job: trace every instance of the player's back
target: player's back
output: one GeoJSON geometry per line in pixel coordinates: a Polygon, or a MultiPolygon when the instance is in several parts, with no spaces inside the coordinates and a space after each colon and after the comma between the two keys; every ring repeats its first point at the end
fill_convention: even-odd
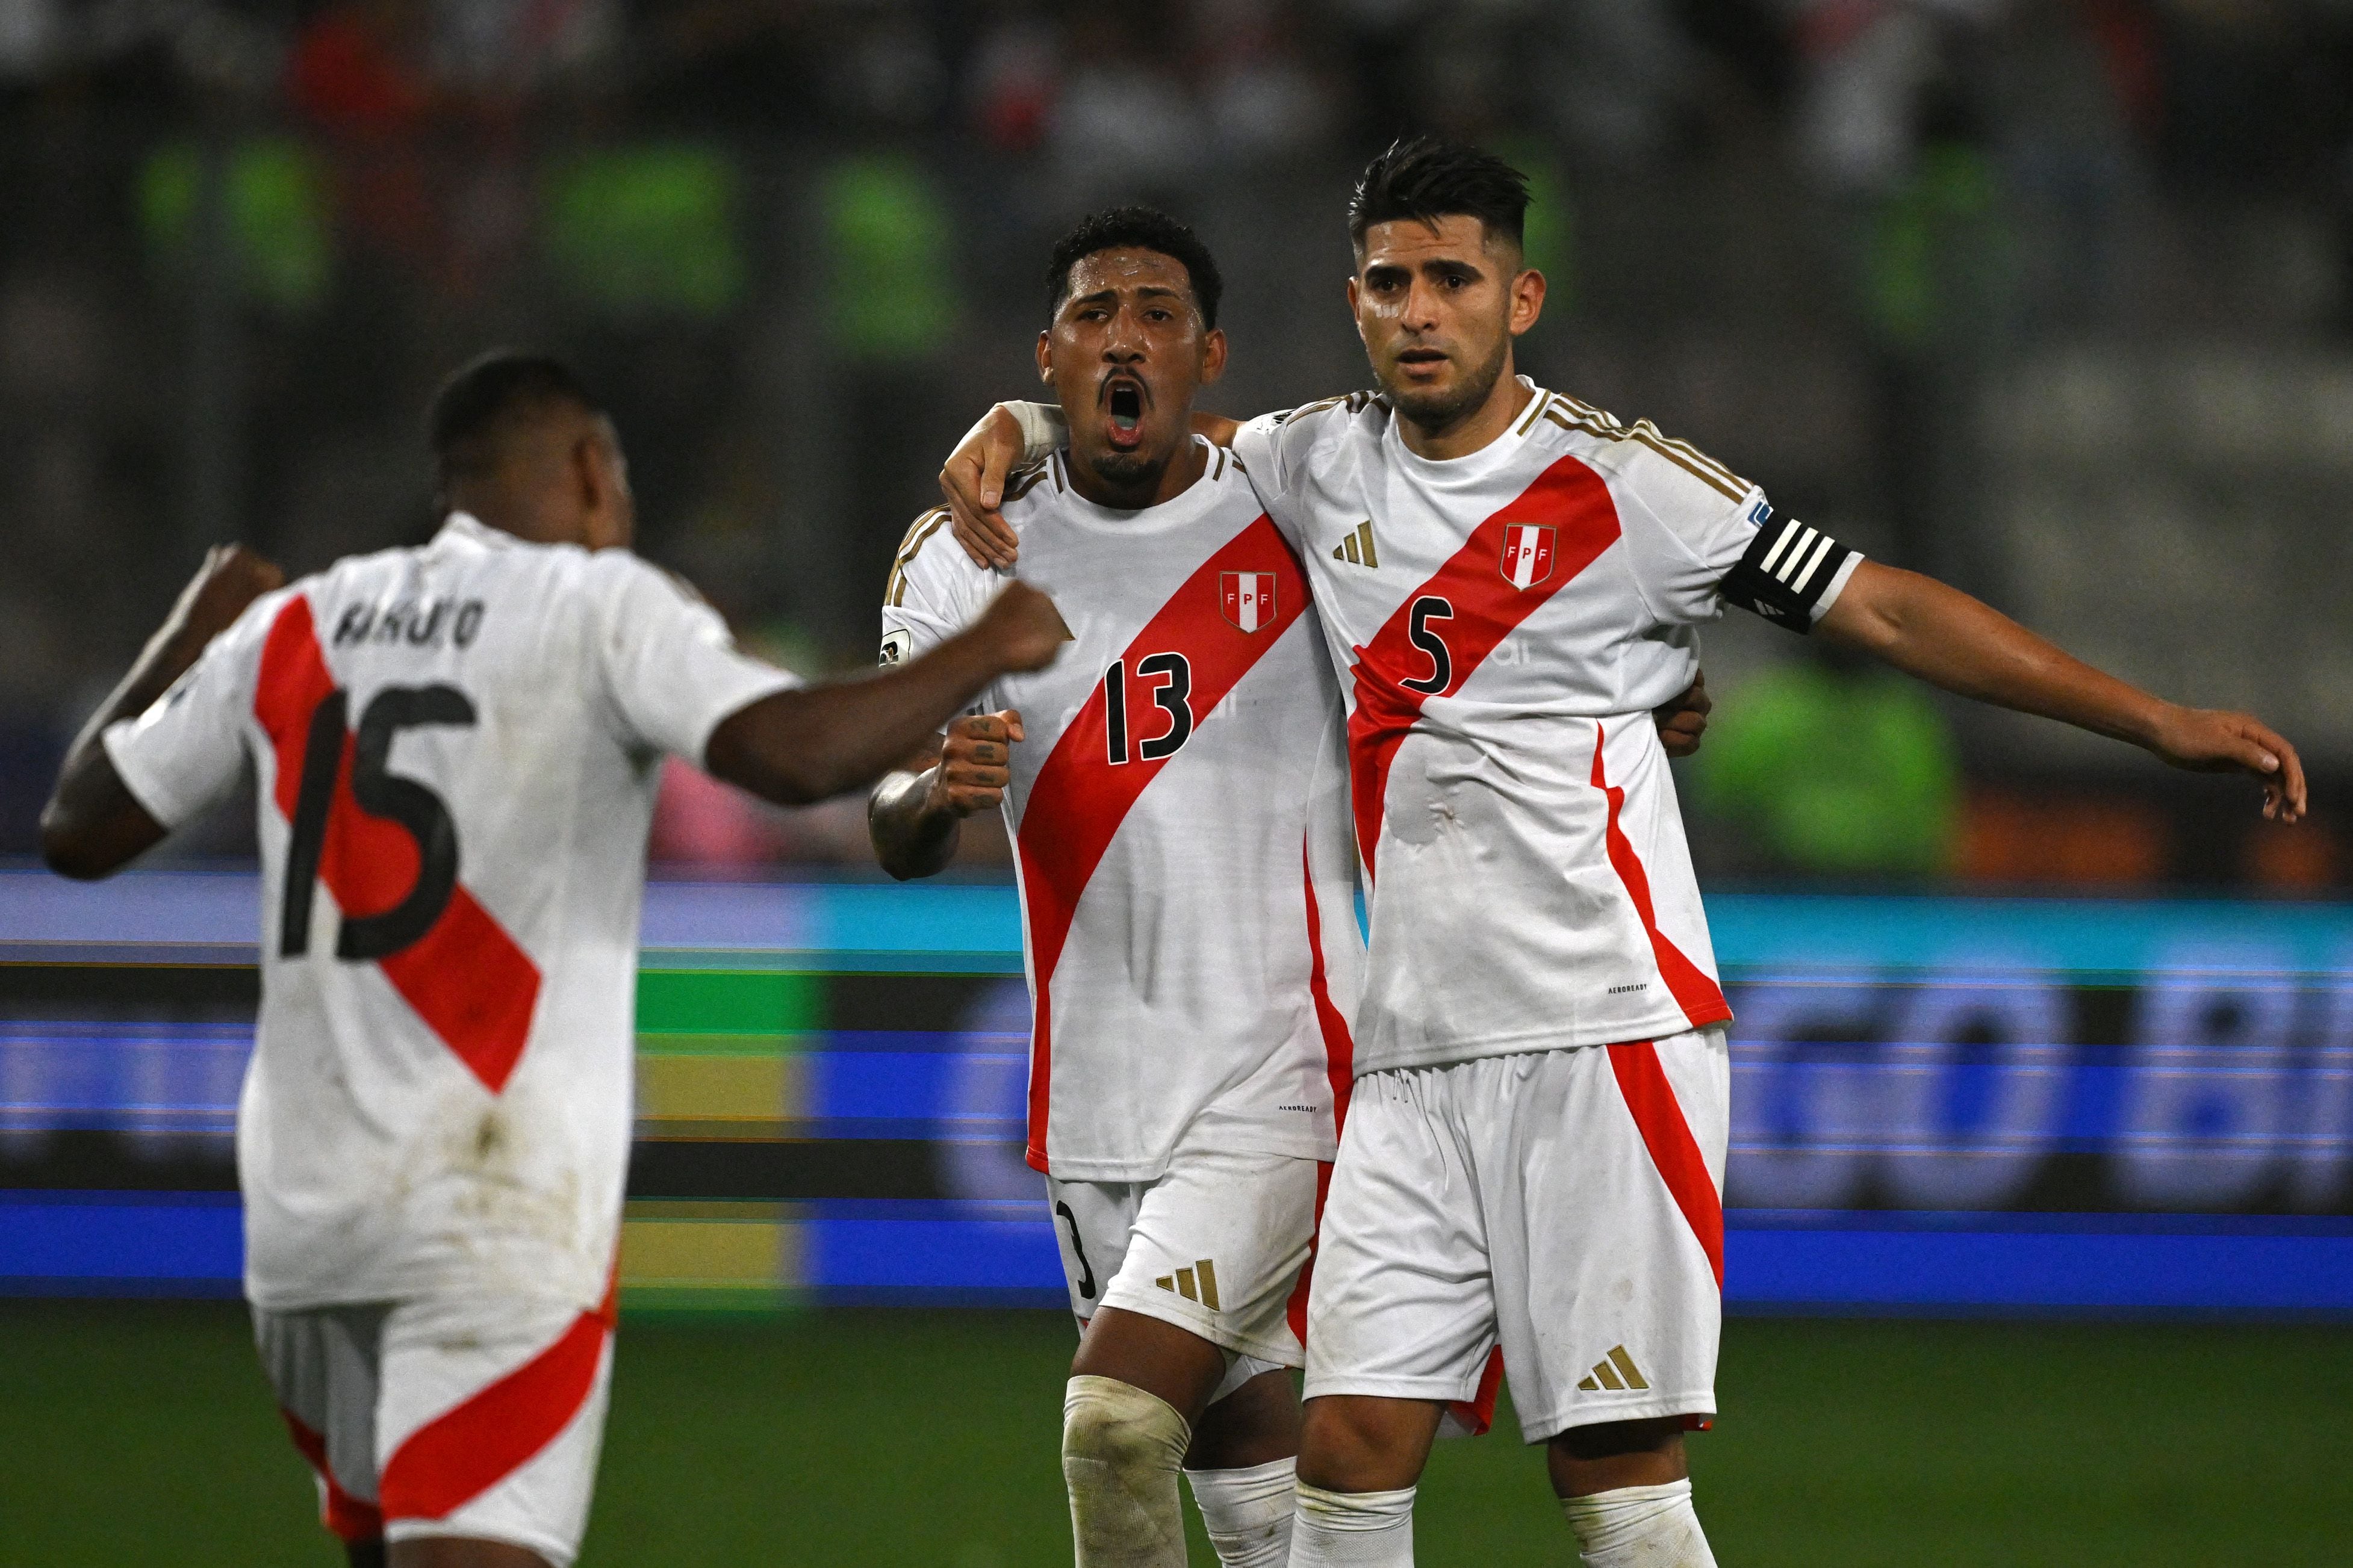
{"type": "Polygon", "coordinates": [[[207,782],[206,742],[170,734],[205,723],[253,758],[263,864],[262,1011],[240,1118],[239,1168],[248,1200],[248,1289],[260,1304],[287,1308],[460,1289],[564,1297],[592,1305],[607,1285],[628,1143],[635,959],[645,844],[662,752],[697,756],[717,718],[787,679],[728,655],[717,680],[690,655],[725,641],[718,618],[680,586],[627,552],[529,544],[459,514],[427,545],[352,558],[257,603],[165,700],[109,745],[134,794],[177,817],[174,792],[207,782]]]}
{"type": "MultiPolygon", "coordinates": [[[[1339,704],[1301,571],[1227,453],[1210,452],[1203,477],[1176,499],[1140,512],[1113,512],[1077,495],[1059,457],[1009,493],[1005,514],[1021,536],[1021,577],[1054,595],[1074,642],[1050,668],[997,681],[986,700],[1021,711],[1027,738],[1014,751],[1006,805],[1018,852],[1035,1008],[1029,1159],[1064,1179],[1131,1181],[1155,1178],[1180,1141],[1202,1139],[1224,1151],[1328,1158],[1333,1139],[1335,1057],[1345,1082],[1345,1013],[1352,1010],[1359,963],[1339,704]]],[[[942,527],[913,542],[885,605],[886,656],[919,652],[976,615],[996,585],[942,527]]]]}

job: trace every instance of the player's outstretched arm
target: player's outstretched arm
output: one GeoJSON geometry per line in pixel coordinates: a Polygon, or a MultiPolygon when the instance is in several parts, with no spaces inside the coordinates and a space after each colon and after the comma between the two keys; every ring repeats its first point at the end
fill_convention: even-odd
{"type": "Polygon", "coordinates": [[[62,763],[57,784],[40,816],[41,856],[53,871],[79,880],[108,876],[161,840],[167,832],[125,786],[100,740],[108,725],[143,712],[194,665],[215,637],[231,626],[254,600],[284,585],[280,568],[237,544],[215,546],[129,672],[77,736],[62,763]]]}
{"type": "Polygon", "coordinates": [[[1820,632],[1879,657],[1896,668],[1959,695],[2063,721],[2142,746],[2173,765],[2198,771],[2244,771],[2264,785],[2263,816],[2294,822],[2305,814],[2307,792],[2299,757],[2287,742],[2249,714],[2187,708],[2168,702],[2084,663],[1980,602],[1933,579],[1865,560],[1817,626],[1820,632]]]}
{"type": "MultiPolygon", "coordinates": [[[[1065,427],[1060,409],[1051,405],[1017,401],[996,405],[966,435],[940,471],[939,482],[958,542],[976,563],[989,569],[1010,569],[1018,560],[1018,539],[1000,511],[1006,479],[1016,469],[1061,443],[1065,427]]],[[[1241,424],[1229,417],[1196,411],[1189,421],[1194,431],[1219,446],[1230,446],[1241,424]]]]}
{"type": "Polygon", "coordinates": [[[902,880],[934,875],[954,858],[965,817],[998,805],[1009,780],[1010,746],[1025,738],[1018,711],[1007,710],[996,713],[959,716],[946,733],[875,786],[869,805],[870,837],[881,867],[902,880]]]}
{"type": "Polygon", "coordinates": [[[904,762],[982,689],[1006,673],[1040,669],[1051,662],[1069,635],[1050,599],[1026,584],[1014,582],[998,595],[972,626],[920,658],[875,674],[774,693],[733,714],[715,729],[706,749],[705,768],[716,776],[778,804],[805,805],[869,784],[904,762]]]}

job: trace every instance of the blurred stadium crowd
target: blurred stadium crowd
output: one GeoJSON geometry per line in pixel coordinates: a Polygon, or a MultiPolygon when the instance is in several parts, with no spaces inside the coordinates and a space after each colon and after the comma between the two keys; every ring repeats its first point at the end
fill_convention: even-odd
{"type": "MultiPolygon", "coordinates": [[[[1216,402],[1243,415],[1361,384],[1365,371],[1340,300],[1346,183],[1365,154],[1404,129],[1430,128],[1498,147],[1535,176],[1530,253],[1554,290],[1524,356],[1538,377],[1690,438],[1862,549],[1949,577],[2132,679],[2189,700],[2255,708],[2307,749],[2318,818],[2295,832],[2262,829],[2246,792],[2166,774],[2122,747],[1957,710],[1767,631],[1733,626],[1709,643],[1718,723],[1686,784],[1715,877],[2340,893],[2353,871],[2332,784],[2353,784],[2353,556],[2343,495],[2353,460],[2353,0],[1165,0],[1159,4],[921,0],[0,0],[0,854],[24,852],[58,750],[213,538],[240,536],[298,571],[431,527],[417,412],[441,373],[491,342],[528,342],[570,355],[610,400],[633,458],[646,552],[698,581],[758,645],[804,668],[862,662],[888,558],[953,439],[987,402],[1028,387],[1045,244],[1087,206],[1148,198],[1197,224],[1225,263],[1235,367],[1216,402]]],[[[665,802],[656,853],[709,869],[867,859],[860,805],[775,815],[682,773],[665,802]]],[[[237,853],[247,830],[228,813],[183,852],[237,853]]]]}

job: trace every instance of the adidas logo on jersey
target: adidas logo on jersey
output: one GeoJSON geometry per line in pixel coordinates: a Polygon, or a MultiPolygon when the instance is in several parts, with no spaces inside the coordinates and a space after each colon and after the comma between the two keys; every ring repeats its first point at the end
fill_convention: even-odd
{"type": "Polygon", "coordinates": [[[1577,1390],[1585,1392],[1638,1390],[1646,1390],[1651,1386],[1622,1345],[1612,1348],[1602,1361],[1595,1364],[1591,1372],[1577,1384],[1577,1390]]]}
{"type": "Polygon", "coordinates": [[[1157,1288],[1177,1294],[1189,1300],[1195,1300],[1215,1310],[1220,1307],[1213,1261],[1204,1258],[1190,1267],[1177,1269],[1173,1274],[1158,1277],[1155,1282],[1157,1288]]]}
{"type": "Polygon", "coordinates": [[[1372,522],[1368,518],[1331,551],[1332,558],[1377,569],[1379,565],[1372,522]]]}

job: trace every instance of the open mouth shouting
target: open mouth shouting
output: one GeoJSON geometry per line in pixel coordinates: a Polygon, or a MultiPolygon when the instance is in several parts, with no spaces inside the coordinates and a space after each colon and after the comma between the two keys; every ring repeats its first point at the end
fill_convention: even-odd
{"type": "Polygon", "coordinates": [[[1143,438],[1141,422],[1145,405],[1146,392],[1141,381],[1130,374],[1115,374],[1104,382],[1102,395],[1107,416],[1106,432],[1110,445],[1116,450],[1128,451],[1139,447],[1143,438]]]}

